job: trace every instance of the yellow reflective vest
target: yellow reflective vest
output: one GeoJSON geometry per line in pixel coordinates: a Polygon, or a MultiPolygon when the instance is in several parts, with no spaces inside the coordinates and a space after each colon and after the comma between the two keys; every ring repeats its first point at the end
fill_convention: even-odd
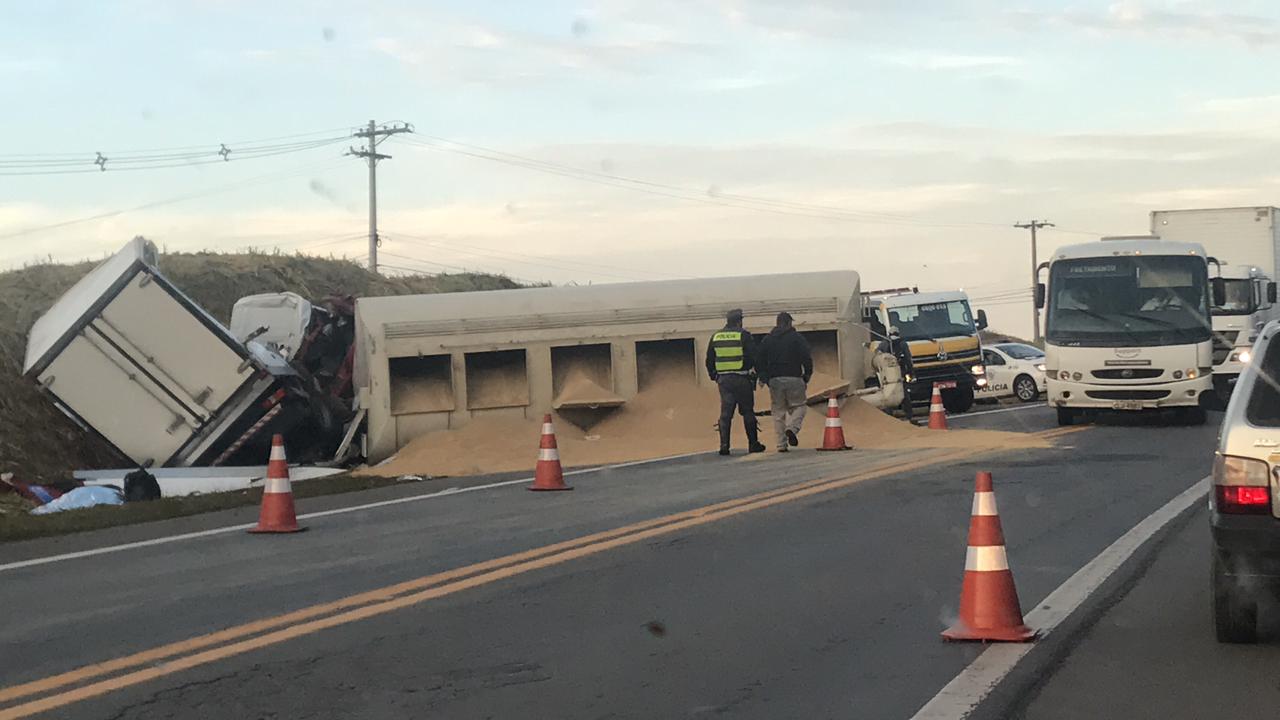
{"type": "Polygon", "coordinates": [[[714,355],[714,366],[717,373],[732,372],[743,372],[746,368],[744,334],[742,330],[721,330],[713,335],[710,345],[714,355]]]}

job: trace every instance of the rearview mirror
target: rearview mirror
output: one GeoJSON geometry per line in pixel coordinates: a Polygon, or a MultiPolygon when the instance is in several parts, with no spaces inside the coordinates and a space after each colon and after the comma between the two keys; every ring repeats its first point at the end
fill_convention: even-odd
{"type": "Polygon", "coordinates": [[[1226,302],[1226,291],[1225,280],[1220,277],[1215,277],[1210,279],[1212,294],[1212,304],[1216,307],[1222,307],[1226,302]]]}
{"type": "Polygon", "coordinates": [[[1037,309],[1044,309],[1046,298],[1046,285],[1043,283],[1037,283],[1035,287],[1035,302],[1037,309]]]}
{"type": "Polygon", "coordinates": [[[977,315],[977,329],[981,331],[988,327],[988,319],[984,309],[979,309],[977,315]]]}
{"type": "Polygon", "coordinates": [[[1267,284],[1266,293],[1267,303],[1273,304],[1277,302],[1277,283],[1273,281],[1267,284]]]}

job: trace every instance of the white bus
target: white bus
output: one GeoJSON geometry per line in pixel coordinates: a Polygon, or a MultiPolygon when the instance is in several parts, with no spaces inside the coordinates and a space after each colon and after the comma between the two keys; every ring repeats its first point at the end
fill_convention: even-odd
{"type": "Polygon", "coordinates": [[[1206,255],[1199,245],[1162,241],[1157,238],[1106,238],[1099,242],[1064,247],[1054,252],[1048,264],[1048,285],[1037,286],[1037,305],[1048,305],[1045,332],[1048,405],[1057,409],[1059,425],[1069,425],[1100,410],[1135,411],[1174,409],[1185,423],[1204,423],[1206,406],[1212,399],[1212,382],[1213,336],[1210,315],[1211,295],[1221,301],[1221,279],[1210,283],[1206,255]]]}

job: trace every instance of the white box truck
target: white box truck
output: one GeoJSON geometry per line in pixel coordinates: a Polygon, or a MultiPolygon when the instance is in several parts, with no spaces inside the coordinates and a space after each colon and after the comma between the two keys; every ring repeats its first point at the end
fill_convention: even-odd
{"type": "Polygon", "coordinates": [[[38,385],[62,411],[86,429],[95,433],[140,467],[217,465],[238,459],[260,464],[271,433],[306,421],[312,413],[295,371],[283,357],[254,342],[241,342],[165,278],[158,270],[155,245],[138,237],[87,274],[34,323],[29,335],[23,374],[38,385]]]}
{"type": "Polygon", "coordinates": [[[1227,401],[1244,365],[1250,360],[1249,351],[1260,329],[1277,315],[1275,278],[1280,277],[1280,228],[1277,224],[1278,209],[1274,207],[1238,207],[1157,211],[1150,213],[1151,233],[1163,240],[1199,244],[1216,263],[1210,266],[1210,276],[1221,279],[1224,289],[1224,302],[1211,308],[1214,335],[1213,386],[1223,402],[1227,401]]]}

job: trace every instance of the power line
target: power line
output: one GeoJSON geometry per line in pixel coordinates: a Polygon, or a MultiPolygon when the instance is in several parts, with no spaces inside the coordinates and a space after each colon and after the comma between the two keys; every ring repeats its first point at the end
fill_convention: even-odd
{"type": "Polygon", "coordinates": [[[319,140],[279,145],[264,145],[243,147],[221,144],[218,148],[196,153],[120,157],[99,153],[94,156],[75,160],[37,161],[0,161],[0,176],[28,176],[80,174],[162,169],[227,163],[235,161],[258,159],[306,151],[333,145],[344,140],[344,136],[319,140]]]}
{"type": "MultiPolygon", "coordinates": [[[[465,273],[483,273],[493,275],[501,275],[526,284],[534,284],[530,281],[505,272],[495,272],[487,270],[471,268],[434,261],[383,251],[383,255],[404,261],[441,267],[465,273]]],[[[384,265],[382,266],[415,272],[421,272],[422,268],[408,268],[400,266],[384,265]]]]}
{"type": "Polygon", "coordinates": [[[950,222],[875,211],[853,210],[836,206],[781,200],[750,195],[730,193],[710,189],[704,194],[700,191],[684,187],[547,161],[431,135],[423,135],[426,141],[411,140],[410,142],[423,147],[587,181],[613,181],[600,183],[644,192],[647,187],[653,194],[710,204],[826,219],[856,221],[868,224],[909,225],[925,227],[1008,227],[1004,224],[975,221],[950,222]]]}
{"type": "MultiPolygon", "coordinates": [[[[296,134],[227,142],[225,144],[231,146],[261,145],[281,140],[291,140],[322,135],[344,138],[349,131],[345,126],[296,134]]],[[[108,154],[120,156],[134,156],[154,153],[169,154],[208,149],[212,143],[206,144],[112,151],[108,154]]],[[[81,151],[76,152],[42,153],[0,153],[0,162],[13,158],[71,158],[87,156],[93,157],[98,151],[81,151]]]]}
{"type": "Polygon", "coordinates": [[[470,254],[478,254],[499,257],[523,264],[538,265],[555,269],[580,272],[584,270],[593,272],[608,271],[608,276],[628,280],[644,280],[646,275],[676,279],[681,279],[689,277],[654,271],[638,270],[610,265],[542,256],[480,246],[463,244],[438,238],[432,238],[404,233],[393,230],[389,238],[419,243],[470,254]]]}
{"type": "MultiPolygon", "coordinates": [[[[958,227],[981,226],[1008,227],[1002,224],[971,222],[944,223],[926,219],[850,210],[842,208],[724,193],[713,189],[705,192],[684,187],[595,171],[533,159],[499,151],[475,152],[431,142],[423,142],[415,140],[406,141],[418,146],[578,180],[653,195],[712,205],[757,211],[781,215],[867,224],[927,227],[958,227]]],[[[456,143],[462,147],[480,147],[456,143]]]]}
{"type": "Polygon", "coordinates": [[[0,235],[0,241],[83,223],[106,219],[129,213],[200,198],[235,190],[248,188],[263,184],[310,173],[326,166],[335,166],[341,161],[332,159],[281,172],[271,173],[250,178],[246,180],[229,183],[196,192],[175,196],[130,207],[108,211],[74,219],[14,231],[0,235]]]}

